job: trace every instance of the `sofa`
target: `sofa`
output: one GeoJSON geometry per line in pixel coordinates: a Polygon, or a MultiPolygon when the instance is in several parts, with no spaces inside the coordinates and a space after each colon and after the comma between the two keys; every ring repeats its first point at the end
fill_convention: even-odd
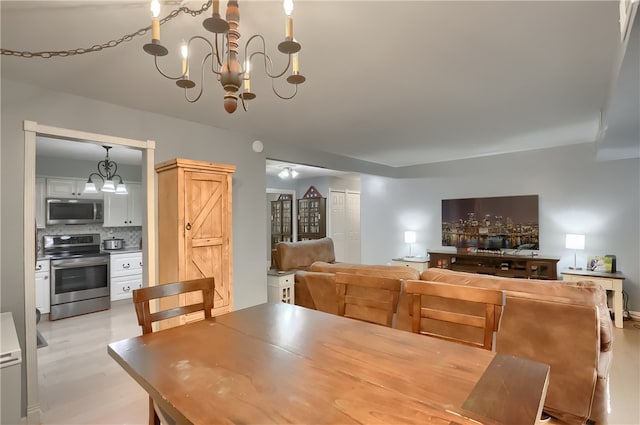
{"type": "Polygon", "coordinates": [[[331,238],[326,237],[318,239],[293,242],[280,242],[275,245],[274,260],[276,269],[281,271],[302,270],[308,270],[312,263],[319,261],[331,263],[335,262],[335,255],[333,241],[331,238]]]}
{"type": "MultiPolygon", "coordinates": [[[[499,352],[550,364],[550,379],[544,409],[549,414],[567,423],[574,424],[589,422],[600,424],[607,424],[608,375],[612,358],[613,328],[606,301],[606,292],[598,285],[590,281],[572,282],[507,278],[460,272],[437,268],[429,268],[421,273],[411,267],[336,263],[331,238],[324,238],[319,240],[277,244],[278,262],[280,270],[295,270],[295,301],[297,305],[333,314],[338,313],[335,273],[340,272],[398,278],[404,280],[417,280],[500,289],[505,292],[506,303],[503,309],[494,349],[499,352]]],[[[392,326],[400,330],[411,331],[411,320],[408,296],[402,290],[392,326]]],[[[477,330],[460,328],[452,330],[468,338],[481,337],[477,330]]],[[[464,311],[475,307],[459,301],[459,303],[446,306],[452,310],[464,311]]],[[[375,317],[372,311],[371,321],[376,323],[375,317]]],[[[427,302],[444,302],[440,300],[427,300],[427,302]]]]}
{"type": "MultiPolygon", "coordinates": [[[[612,355],[612,324],[606,304],[606,293],[597,285],[589,281],[576,283],[503,278],[437,269],[429,269],[420,274],[417,270],[400,266],[372,266],[337,263],[315,262],[305,271],[296,271],[295,288],[295,304],[337,315],[335,272],[341,272],[399,278],[405,280],[433,281],[458,285],[467,285],[500,289],[504,291],[506,299],[495,344],[495,351],[549,364],[550,368],[549,385],[544,407],[545,412],[569,424],[591,423],[607,424],[606,401],[608,397],[607,383],[612,355]]],[[[400,330],[411,331],[411,323],[409,297],[402,291],[392,326],[400,330]]],[[[451,310],[464,311],[470,307],[461,302],[455,306],[449,306],[451,310]]],[[[469,329],[460,329],[461,333],[474,333],[469,329]]],[[[378,322],[377,318],[371,316],[369,321],[378,322]]]]}

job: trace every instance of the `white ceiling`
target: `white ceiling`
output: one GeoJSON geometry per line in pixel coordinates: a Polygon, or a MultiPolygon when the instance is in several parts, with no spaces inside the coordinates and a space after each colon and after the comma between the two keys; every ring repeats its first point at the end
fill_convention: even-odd
{"type": "MultiPolygon", "coordinates": [[[[263,142],[306,145],[314,149],[390,166],[403,166],[597,141],[601,111],[611,109],[610,122],[635,128],[638,118],[623,108],[613,117],[618,91],[637,110],[637,92],[614,88],[621,51],[617,1],[447,1],[296,1],[294,13],[295,37],[304,46],[300,55],[301,71],[307,78],[295,100],[278,100],[254,64],[252,87],[259,97],[249,105],[249,111],[228,115],[222,108],[223,89],[210,77],[203,98],[193,105],[184,100],[182,91],[155,71],[152,58],[141,50],[150,38],[149,34],[103,52],[51,59],[2,57],[2,77],[61,91],[236,131],[263,142]]],[[[148,1],[14,2],[1,0],[1,48],[32,51],[73,49],[104,43],[149,25],[148,1]]],[[[280,1],[240,1],[242,42],[255,32],[263,33],[271,53],[284,34],[284,17],[280,1]]],[[[181,39],[193,34],[207,35],[201,25],[202,17],[181,16],[162,26],[161,39],[173,55],[163,59],[172,74],[179,71],[177,48],[181,39]]],[[[639,142],[630,135],[601,143],[604,148],[627,143],[626,152],[638,151],[639,142]]],[[[163,16],[179,5],[175,2],[163,2],[163,16]]],[[[621,73],[635,75],[639,64],[628,61],[631,72],[621,73]]],[[[196,9],[204,2],[186,2],[186,6],[196,9]]],[[[278,56],[275,67],[283,64],[278,56]]]]}
{"type": "Polygon", "coordinates": [[[298,173],[297,179],[338,176],[345,177],[358,175],[357,174],[324,168],[289,162],[267,159],[266,162],[266,174],[269,176],[277,176],[285,168],[290,168],[298,173]]]}

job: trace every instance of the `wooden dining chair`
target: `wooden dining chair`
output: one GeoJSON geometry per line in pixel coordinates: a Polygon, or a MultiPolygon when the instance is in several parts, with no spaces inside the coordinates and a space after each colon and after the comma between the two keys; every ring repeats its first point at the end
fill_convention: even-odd
{"type": "Polygon", "coordinates": [[[335,277],[338,300],[338,315],[391,327],[398,303],[401,286],[401,279],[390,278],[375,276],[368,276],[337,272],[335,277]]]}
{"type": "Polygon", "coordinates": [[[493,335],[498,329],[502,308],[505,304],[505,297],[503,292],[499,290],[423,281],[405,281],[405,290],[410,298],[410,310],[412,317],[412,332],[417,333],[490,350],[493,348],[493,335]],[[482,343],[462,336],[460,332],[447,332],[452,330],[449,324],[465,326],[482,329],[482,343]],[[441,304],[434,301],[429,304],[429,299],[433,300],[436,298],[466,302],[465,312],[456,312],[440,308],[441,304]],[[422,318],[440,322],[446,326],[430,326],[427,331],[422,318]],[[484,310],[483,314],[475,314],[469,311],[470,302],[480,305],[478,310],[484,310]]]}
{"type": "MultiPolygon", "coordinates": [[[[205,318],[210,318],[213,305],[214,277],[206,278],[170,283],[133,290],[133,300],[138,322],[142,329],[143,334],[153,333],[153,323],[191,313],[203,311],[205,318]],[[151,312],[151,301],[167,297],[190,293],[200,291],[202,295],[202,300],[186,305],[151,312]]],[[[149,425],[171,424],[176,423],[170,416],[156,405],[149,396],[149,425]]],[[[185,297],[188,303],[191,297],[185,297]]]]}

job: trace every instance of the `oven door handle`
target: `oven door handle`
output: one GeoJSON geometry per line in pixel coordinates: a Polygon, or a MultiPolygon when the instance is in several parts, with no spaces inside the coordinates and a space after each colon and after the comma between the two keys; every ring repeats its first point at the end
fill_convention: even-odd
{"type": "Polygon", "coordinates": [[[52,261],[51,265],[52,269],[75,268],[91,266],[105,265],[108,264],[108,259],[98,259],[94,260],[82,259],[77,259],[75,260],[58,260],[52,261]]]}

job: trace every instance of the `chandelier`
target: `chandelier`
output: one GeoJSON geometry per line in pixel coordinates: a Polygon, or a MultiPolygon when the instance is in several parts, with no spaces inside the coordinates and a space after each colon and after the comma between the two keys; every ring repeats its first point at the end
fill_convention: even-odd
{"type": "Polygon", "coordinates": [[[98,172],[90,174],[84,188],[84,193],[98,193],[97,187],[91,177],[98,177],[103,183],[100,190],[103,192],[119,194],[127,194],[128,192],[121,176],[117,174],[117,164],[109,159],[109,154],[110,146],[103,146],[106,151],[106,155],[105,160],[98,162],[97,167],[98,172]],[[119,181],[116,188],[116,186],[113,179],[117,177],[119,181]]]}
{"type": "MultiPolygon", "coordinates": [[[[168,54],[168,49],[160,43],[160,5],[158,0],[151,0],[152,24],[152,41],[143,46],[144,51],[153,56],[157,71],[167,79],[174,80],[177,86],[184,89],[186,100],[191,103],[197,102],[203,94],[203,83],[205,72],[210,70],[225,90],[224,99],[224,108],[229,113],[235,112],[239,98],[246,112],[248,101],[256,98],[256,94],[251,91],[251,63],[257,56],[263,64],[265,74],[271,79],[273,92],[278,97],[285,100],[293,98],[297,93],[297,86],[305,81],[305,77],[300,74],[298,56],[301,46],[293,37],[293,20],[291,15],[293,10],[293,0],[283,0],[286,17],[285,39],[278,44],[278,50],[288,56],[287,64],[281,72],[274,72],[272,59],[267,53],[263,36],[259,34],[253,35],[249,38],[244,46],[244,60],[242,66],[239,57],[239,46],[240,32],[239,28],[240,16],[238,1],[228,0],[225,19],[220,16],[220,1],[210,0],[202,9],[211,7],[212,15],[201,23],[205,29],[215,35],[211,41],[201,36],[192,36],[187,42],[183,41],[181,47],[181,75],[172,76],[161,70],[157,58],[168,54]],[[189,77],[193,60],[190,56],[191,46],[197,42],[203,43],[208,51],[201,61],[199,88],[196,90],[197,83],[189,77]],[[287,74],[291,70],[285,80],[293,86],[293,94],[283,95],[277,91],[274,82],[287,74]],[[190,89],[194,89],[195,97],[189,97],[190,89]],[[252,48],[257,42],[257,47],[252,48]]],[[[168,21],[169,16],[161,21],[168,21]]]]}
{"type": "Polygon", "coordinates": [[[293,167],[285,167],[279,172],[278,176],[282,179],[286,179],[291,178],[293,179],[295,178],[300,174],[295,170],[291,168],[293,167]]]}

